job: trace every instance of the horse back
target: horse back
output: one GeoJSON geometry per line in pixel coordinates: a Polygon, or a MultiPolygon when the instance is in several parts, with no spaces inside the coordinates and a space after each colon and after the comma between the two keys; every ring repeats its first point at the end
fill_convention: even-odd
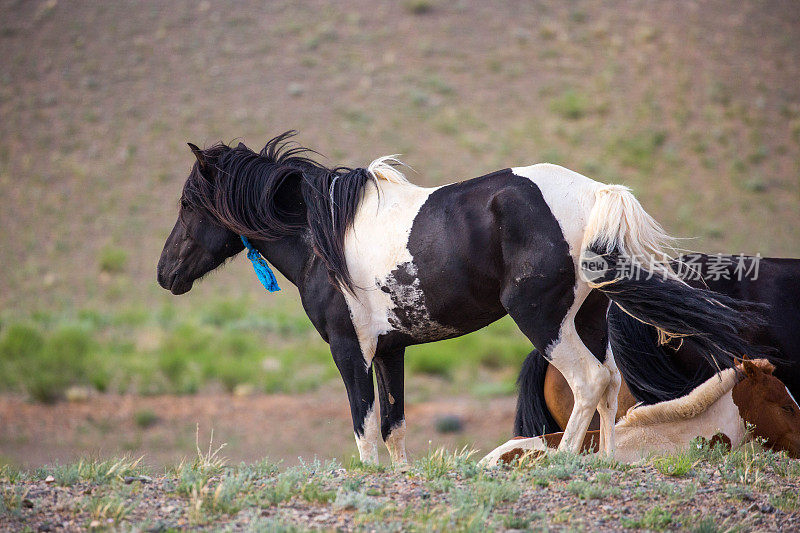
{"type": "Polygon", "coordinates": [[[574,277],[569,244],[565,241],[561,225],[534,180],[506,169],[466,181],[431,189],[380,182],[378,188],[367,190],[352,229],[347,233],[345,249],[349,268],[357,290],[345,296],[357,329],[362,329],[365,338],[371,335],[404,344],[427,342],[461,335],[480,328],[505,315],[499,296],[510,274],[510,263],[515,263],[516,270],[529,268],[528,275],[541,274],[552,268],[547,264],[557,262],[560,269],[569,260],[569,274],[574,277]]]}

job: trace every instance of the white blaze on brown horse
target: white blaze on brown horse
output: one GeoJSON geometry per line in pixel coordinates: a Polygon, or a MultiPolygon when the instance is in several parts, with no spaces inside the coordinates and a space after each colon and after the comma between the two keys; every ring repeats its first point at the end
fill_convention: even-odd
{"type": "MultiPolygon", "coordinates": [[[[688,447],[693,439],[698,437],[714,442],[722,442],[734,448],[752,436],[763,438],[767,448],[785,452],[791,457],[800,458],[800,408],[779,379],[772,375],[775,367],[765,359],[745,360],[737,369],[728,369],[713,377],[684,397],[652,405],[632,407],[616,424],[617,449],[614,457],[623,462],[633,462],[653,454],[679,451],[688,447]],[[750,436],[746,430],[746,424],[753,425],[753,432],[750,436]]],[[[481,461],[488,467],[501,462],[508,462],[529,452],[544,451],[554,448],[561,440],[561,432],[531,438],[516,438],[495,449],[481,461]]],[[[599,439],[598,431],[589,431],[583,443],[582,451],[597,451],[599,439]]]]}

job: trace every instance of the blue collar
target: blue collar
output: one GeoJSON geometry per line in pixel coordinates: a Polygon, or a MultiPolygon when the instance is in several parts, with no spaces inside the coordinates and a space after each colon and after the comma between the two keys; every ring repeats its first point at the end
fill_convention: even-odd
{"type": "Polygon", "coordinates": [[[249,241],[246,237],[241,236],[242,241],[247,250],[247,257],[251,262],[259,280],[268,292],[275,292],[280,290],[275,276],[268,264],[261,254],[249,241]]]}

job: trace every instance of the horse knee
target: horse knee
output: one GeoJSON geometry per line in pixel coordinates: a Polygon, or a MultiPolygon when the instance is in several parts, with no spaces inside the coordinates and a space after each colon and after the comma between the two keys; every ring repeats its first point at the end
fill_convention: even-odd
{"type": "Polygon", "coordinates": [[[610,373],[604,366],[596,366],[589,372],[585,379],[585,383],[580,386],[575,387],[574,393],[576,398],[576,402],[584,403],[593,407],[599,403],[603,393],[607,390],[612,378],[610,373]]]}

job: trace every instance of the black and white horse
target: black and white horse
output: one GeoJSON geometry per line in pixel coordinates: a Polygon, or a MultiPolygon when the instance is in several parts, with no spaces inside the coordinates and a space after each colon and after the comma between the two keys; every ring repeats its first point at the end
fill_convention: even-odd
{"type": "Polygon", "coordinates": [[[201,150],[190,144],[197,159],[185,184],[177,222],[167,240],[158,265],[158,282],[177,295],[189,291],[194,281],[242,250],[242,234],[298,289],[306,313],[329,347],[347,389],[360,459],[376,463],[380,433],[394,462],[406,462],[403,398],[403,357],[406,346],[459,336],[479,329],[509,313],[523,332],[566,377],[577,400],[559,448],[578,452],[595,407],[601,412],[601,450],[613,454],[613,429],[620,378],[612,357],[601,347],[597,358],[578,337],[574,318],[593,286],[636,316],[670,335],[702,335],[704,356],[725,363],[748,352],[748,346],[736,333],[750,317],[736,308],[735,301],[684,285],[662,264],[655,264],[650,275],[634,258],[661,254],[669,238],[625,187],[599,183],[562,167],[546,164],[506,169],[463,182],[429,189],[410,184],[387,157],[376,160],[366,168],[326,168],[304,156],[302,148],[286,148],[288,133],[271,140],[259,155],[241,144],[235,148],[220,144],[201,150]],[[377,375],[380,425],[374,400],[373,366],[377,375]],[[591,271],[591,282],[580,276],[583,254],[591,271]],[[622,262],[637,264],[635,269],[617,276],[622,262]]]}

